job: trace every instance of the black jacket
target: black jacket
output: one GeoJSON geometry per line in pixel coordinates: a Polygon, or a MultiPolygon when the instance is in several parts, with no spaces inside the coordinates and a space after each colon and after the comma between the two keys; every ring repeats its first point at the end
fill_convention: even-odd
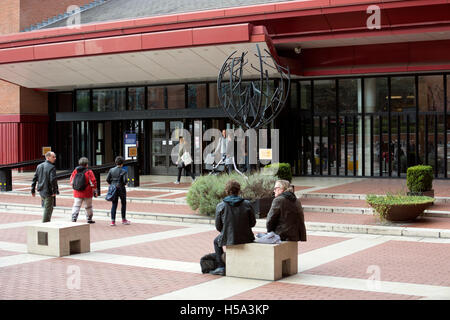
{"type": "Polygon", "coordinates": [[[215,221],[216,229],[221,232],[218,238],[218,242],[219,246],[223,246],[247,243],[251,243],[255,239],[251,228],[255,226],[256,222],[255,214],[250,202],[237,196],[229,196],[217,205],[216,210],[215,221]]]}
{"type": "Polygon", "coordinates": [[[59,193],[56,175],[56,170],[55,165],[50,162],[51,161],[46,160],[46,161],[42,163],[37,166],[35,174],[32,181],[31,189],[31,193],[35,193],[36,185],[41,197],[49,197],[59,193]]]}
{"type": "Polygon", "coordinates": [[[107,175],[107,176],[106,180],[108,184],[113,184],[120,188],[124,187],[128,182],[128,178],[127,171],[122,168],[122,167],[117,166],[115,167],[110,169],[107,175]]]}
{"type": "Polygon", "coordinates": [[[274,199],[266,220],[267,232],[271,232],[272,231],[279,235],[282,241],[306,241],[306,229],[304,221],[304,215],[302,205],[293,192],[283,192],[282,194],[274,199]]]}

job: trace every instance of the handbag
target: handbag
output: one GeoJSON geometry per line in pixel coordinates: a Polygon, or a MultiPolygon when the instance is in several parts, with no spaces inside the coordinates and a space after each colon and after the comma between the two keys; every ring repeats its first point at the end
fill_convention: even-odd
{"type": "Polygon", "coordinates": [[[189,153],[190,152],[185,152],[181,157],[181,159],[185,166],[187,166],[191,164],[192,162],[192,158],[189,153]]]}
{"type": "Polygon", "coordinates": [[[117,193],[117,188],[115,184],[111,184],[108,189],[108,191],[105,197],[105,200],[110,201],[114,201],[116,197],[117,193]]]}

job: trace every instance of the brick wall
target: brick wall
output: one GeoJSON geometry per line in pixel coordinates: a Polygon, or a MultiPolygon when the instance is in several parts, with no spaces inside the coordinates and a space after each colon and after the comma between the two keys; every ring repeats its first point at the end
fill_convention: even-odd
{"type": "Polygon", "coordinates": [[[0,3],[0,34],[6,34],[18,32],[20,27],[19,18],[20,0],[2,0],[0,3]]]}
{"type": "Polygon", "coordinates": [[[20,30],[24,29],[43,20],[59,14],[63,14],[69,6],[74,5],[81,6],[87,4],[91,2],[91,0],[20,0],[20,30]]]}

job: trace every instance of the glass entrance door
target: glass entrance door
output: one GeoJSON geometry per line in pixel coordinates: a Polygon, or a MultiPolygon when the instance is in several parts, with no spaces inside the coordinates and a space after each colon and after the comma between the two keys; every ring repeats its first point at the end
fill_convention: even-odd
{"type": "Polygon", "coordinates": [[[177,168],[171,157],[172,148],[178,143],[178,137],[182,135],[182,130],[184,126],[183,121],[153,121],[151,128],[151,165],[150,172],[151,174],[166,175],[177,175],[177,168]]]}

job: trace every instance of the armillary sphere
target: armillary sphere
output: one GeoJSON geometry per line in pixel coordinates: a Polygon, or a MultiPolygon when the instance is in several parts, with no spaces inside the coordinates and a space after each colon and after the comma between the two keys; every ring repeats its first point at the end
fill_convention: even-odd
{"type": "Polygon", "coordinates": [[[259,58],[259,66],[249,65],[259,73],[259,79],[244,81],[244,68],[248,63],[246,56],[248,51],[242,53],[240,57],[234,57],[237,51],[235,51],[227,58],[220,71],[217,82],[218,97],[221,106],[228,116],[236,125],[241,126],[244,130],[251,129],[258,129],[269,123],[276,118],[284,106],[288,97],[290,85],[290,74],[289,69],[279,65],[268,51],[264,50],[267,55],[261,55],[260,47],[256,44],[257,54],[254,55],[259,58]],[[268,70],[276,74],[279,81],[276,82],[276,87],[272,84],[268,70]]]}

